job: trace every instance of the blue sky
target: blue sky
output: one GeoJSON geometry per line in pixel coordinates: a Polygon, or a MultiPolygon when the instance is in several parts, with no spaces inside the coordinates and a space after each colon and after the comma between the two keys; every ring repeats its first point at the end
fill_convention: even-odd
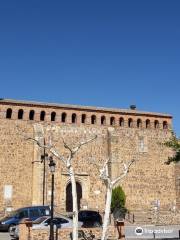
{"type": "Polygon", "coordinates": [[[112,0],[92,0],[86,1],[82,0],[52,1],[41,0],[21,1],[8,0],[0,2],[0,97],[7,98],[33,100],[49,102],[127,108],[132,104],[136,104],[139,110],[171,113],[174,117],[174,126],[176,133],[180,135],[180,44],[180,0],[174,0],[135,0],[112,0]]]}

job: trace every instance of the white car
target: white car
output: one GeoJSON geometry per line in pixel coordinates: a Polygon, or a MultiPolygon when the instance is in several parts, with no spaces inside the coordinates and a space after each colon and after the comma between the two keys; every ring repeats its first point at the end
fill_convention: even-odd
{"type": "MultiPolygon", "coordinates": [[[[72,219],[69,218],[62,215],[58,215],[60,216],[57,216],[53,218],[53,222],[54,226],[56,226],[58,228],[71,228],[73,227],[73,223],[72,219]]],[[[39,218],[34,221],[33,220],[33,224],[32,229],[46,229],[48,227],[49,229],[51,218],[48,216],[44,216],[39,218]]],[[[78,227],[81,227],[83,223],[82,222],[78,222],[78,227]]]]}
{"type": "Polygon", "coordinates": [[[11,240],[18,240],[19,238],[19,226],[17,225],[10,227],[9,232],[9,234],[11,238],[11,240]]]}
{"type": "MultiPolygon", "coordinates": [[[[73,223],[72,219],[69,218],[62,215],[60,215],[58,216],[53,218],[53,222],[55,227],[60,228],[71,228],[73,227],[73,223]]],[[[43,216],[41,217],[40,217],[34,221],[33,222],[32,229],[44,229],[49,228],[50,224],[50,222],[51,218],[48,216],[43,216]]],[[[17,225],[12,227],[11,227],[9,232],[11,239],[17,240],[18,238],[19,240],[19,226],[17,225]]],[[[78,227],[81,227],[83,223],[84,222],[78,222],[78,227]]]]}

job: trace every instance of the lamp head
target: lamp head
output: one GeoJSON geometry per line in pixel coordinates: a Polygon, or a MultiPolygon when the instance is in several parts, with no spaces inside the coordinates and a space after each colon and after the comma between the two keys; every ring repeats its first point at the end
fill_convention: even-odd
{"type": "Polygon", "coordinates": [[[54,173],[55,171],[55,167],[56,165],[51,155],[49,158],[50,163],[49,161],[49,165],[51,173],[54,173]]]}

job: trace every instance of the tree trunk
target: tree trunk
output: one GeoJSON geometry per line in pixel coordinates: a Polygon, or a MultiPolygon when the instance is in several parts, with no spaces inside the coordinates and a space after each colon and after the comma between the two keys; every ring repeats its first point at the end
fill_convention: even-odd
{"type": "Polygon", "coordinates": [[[109,223],[110,213],[111,204],[112,192],[112,188],[108,183],[107,192],[106,200],[105,213],[103,223],[103,227],[101,240],[106,240],[107,238],[107,232],[109,223]]]}
{"type": "Polygon", "coordinates": [[[73,167],[70,167],[70,178],[72,186],[72,192],[73,208],[73,240],[78,240],[78,212],[77,199],[77,195],[76,184],[75,177],[73,169],[73,167]]]}

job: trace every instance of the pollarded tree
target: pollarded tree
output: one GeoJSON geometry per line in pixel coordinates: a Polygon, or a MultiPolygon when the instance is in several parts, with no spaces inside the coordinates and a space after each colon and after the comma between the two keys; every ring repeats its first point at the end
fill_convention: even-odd
{"type": "Polygon", "coordinates": [[[108,236],[107,235],[107,230],[108,230],[110,214],[111,206],[112,192],[117,183],[121,183],[121,182],[127,175],[132,165],[135,161],[135,159],[132,159],[131,161],[124,163],[123,162],[123,167],[122,172],[116,179],[112,180],[110,176],[109,165],[109,158],[104,164],[104,165],[100,170],[100,178],[104,183],[106,187],[106,198],[105,209],[105,213],[103,221],[103,228],[102,233],[101,240],[106,240],[108,236]]]}
{"type": "MultiPolygon", "coordinates": [[[[116,184],[121,184],[128,174],[130,169],[136,161],[137,159],[138,161],[138,157],[137,153],[134,153],[134,157],[132,157],[132,159],[128,161],[126,160],[120,160],[122,161],[118,162],[120,171],[119,176],[118,176],[114,179],[111,178],[110,165],[114,163],[110,160],[110,156],[104,163],[102,167],[102,164],[101,166],[97,164],[94,162],[93,164],[97,166],[99,170],[100,174],[99,175],[100,178],[104,184],[106,189],[106,195],[105,208],[105,212],[103,222],[103,226],[101,240],[106,240],[108,237],[108,228],[110,220],[111,207],[112,193],[113,189],[118,185],[116,184]]],[[[111,128],[110,128],[108,130],[108,140],[109,138],[110,140],[113,129],[111,128]]],[[[116,162],[117,164],[117,161],[113,161],[116,162]]]]}
{"type": "Polygon", "coordinates": [[[37,143],[38,146],[44,149],[47,149],[51,154],[55,156],[55,158],[63,162],[65,166],[70,177],[70,179],[72,187],[72,191],[73,207],[73,240],[77,240],[78,238],[78,215],[77,196],[77,191],[76,186],[75,173],[72,162],[76,154],[83,145],[87,144],[92,141],[96,138],[96,136],[86,141],[83,141],[77,144],[76,145],[75,147],[71,147],[63,140],[64,148],[66,148],[69,152],[69,156],[67,157],[61,156],[63,155],[59,153],[58,150],[53,147],[53,145],[42,145],[40,142],[33,138],[29,138],[26,140],[32,140],[37,143]]]}
{"type": "MultiPolygon", "coordinates": [[[[73,209],[73,240],[78,240],[78,213],[77,194],[76,184],[75,175],[75,171],[73,165],[73,160],[75,156],[83,145],[85,145],[95,140],[97,137],[96,135],[93,137],[87,140],[74,144],[72,144],[76,146],[68,145],[62,137],[60,138],[62,139],[64,148],[68,151],[68,155],[66,156],[59,152],[53,144],[51,140],[51,135],[48,144],[41,143],[43,142],[35,138],[27,136],[24,134],[22,134],[26,140],[31,140],[36,143],[39,147],[39,148],[46,149],[46,151],[53,155],[56,159],[62,161],[66,168],[69,175],[72,187],[72,191],[73,209]]],[[[46,136],[43,136],[44,140],[46,136]]],[[[19,133],[21,131],[20,129],[19,133]]]]}

